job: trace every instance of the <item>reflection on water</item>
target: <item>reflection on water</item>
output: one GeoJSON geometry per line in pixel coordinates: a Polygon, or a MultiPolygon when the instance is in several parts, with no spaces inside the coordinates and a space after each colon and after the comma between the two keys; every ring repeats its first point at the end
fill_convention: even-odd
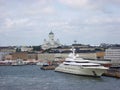
{"type": "Polygon", "coordinates": [[[91,77],[79,76],[67,74],[63,73],[55,72],[51,70],[47,71],[43,70],[40,70],[39,66],[35,66],[33,65],[31,66],[0,66],[0,90],[34,90],[114,90],[119,90],[120,88],[120,80],[118,79],[107,77],[103,77],[99,78],[91,77]]]}

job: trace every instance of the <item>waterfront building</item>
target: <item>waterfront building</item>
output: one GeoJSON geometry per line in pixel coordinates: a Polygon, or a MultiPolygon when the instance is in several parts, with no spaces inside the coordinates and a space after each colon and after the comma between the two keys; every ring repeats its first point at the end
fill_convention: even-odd
{"type": "Polygon", "coordinates": [[[48,36],[49,38],[49,40],[44,39],[44,43],[42,45],[42,49],[43,49],[46,50],[44,49],[55,48],[61,46],[59,39],[55,40],[54,37],[54,33],[51,31],[48,36]]]}
{"type": "Polygon", "coordinates": [[[28,53],[28,60],[37,60],[38,58],[36,53],[28,53]]]}
{"type": "Polygon", "coordinates": [[[98,60],[99,59],[103,60],[105,55],[105,52],[103,51],[98,51],[100,52],[96,52],[96,56],[98,60]]]}
{"type": "Polygon", "coordinates": [[[42,60],[45,61],[43,60],[48,61],[54,61],[55,59],[54,55],[56,54],[43,53],[45,54],[39,54],[37,55],[38,59],[38,60],[42,60]]]}
{"type": "Polygon", "coordinates": [[[31,47],[25,46],[21,46],[21,50],[22,52],[27,51],[29,52],[33,50],[33,48],[31,47]]]}
{"type": "MultiPolygon", "coordinates": [[[[57,57],[62,58],[66,58],[67,57],[69,53],[40,53],[42,54],[38,54],[38,60],[43,60],[54,61],[57,57]]],[[[97,53],[76,53],[80,56],[79,57],[83,58],[92,59],[97,59],[96,54],[97,53]]]]}
{"type": "Polygon", "coordinates": [[[26,52],[17,52],[10,54],[12,55],[12,59],[15,60],[20,59],[27,60],[28,58],[28,53],[26,52]]]}
{"type": "Polygon", "coordinates": [[[8,54],[9,55],[5,55],[4,59],[7,60],[12,60],[12,55],[8,54]]]}
{"type": "Polygon", "coordinates": [[[72,45],[76,50],[77,53],[86,53],[95,52],[95,50],[96,48],[92,46],[88,45],[80,44],[72,44],[72,45]]]}
{"type": "Polygon", "coordinates": [[[9,55],[10,52],[0,52],[0,61],[3,60],[5,60],[5,56],[8,55],[9,55]]]}
{"type": "Polygon", "coordinates": [[[36,53],[28,52],[16,52],[14,53],[9,54],[5,55],[4,56],[4,60],[15,60],[19,59],[26,60],[37,60],[38,58],[36,53]]]}
{"type": "Polygon", "coordinates": [[[120,65],[120,47],[113,47],[109,48],[105,50],[105,54],[104,59],[109,59],[113,62],[112,63],[118,64],[119,63],[120,65]]]}
{"type": "Polygon", "coordinates": [[[13,47],[8,47],[10,46],[6,47],[0,47],[0,52],[16,52],[16,49],[13,47]]]}

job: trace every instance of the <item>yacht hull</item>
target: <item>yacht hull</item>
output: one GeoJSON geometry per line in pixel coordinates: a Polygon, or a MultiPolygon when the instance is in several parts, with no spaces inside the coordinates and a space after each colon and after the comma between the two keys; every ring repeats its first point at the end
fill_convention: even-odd
{"type": "Polygon", "coordinates": [[[93,68],[89,67],[84,67],[86,68],[78,66],[67,65],[67,66],[63,64],[64,65],[61,65],[56,68],[55,67],[55,71],[67,73],[79,75],[91,76],[100,77],[104,72],[105,74],[105,72],[107,69],[98,68],[94,67],[96,68],[92,67],[93,68]]]}

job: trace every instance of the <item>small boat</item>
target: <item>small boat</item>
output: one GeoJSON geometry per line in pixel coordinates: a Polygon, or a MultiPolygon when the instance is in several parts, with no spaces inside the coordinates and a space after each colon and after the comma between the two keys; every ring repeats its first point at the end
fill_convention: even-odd
{"type": "Polygon", "coordinates": [[[44,64],[41,62],[37,62],[36,65],[41,66],[44,64]]]}
{"type": "Polygon", "coordinates": [[[43,70],[54,70],[55,68],[55,66],[53,65],[44,65],[40,68],[43,70]]]}
{"type": "Polygon", "coordinates": [[[11,65],[14,66],[20,66],[25,65],[25,64],[22,59],[18,59],[14,61],[14,63],[13,61],[11,65]]]}

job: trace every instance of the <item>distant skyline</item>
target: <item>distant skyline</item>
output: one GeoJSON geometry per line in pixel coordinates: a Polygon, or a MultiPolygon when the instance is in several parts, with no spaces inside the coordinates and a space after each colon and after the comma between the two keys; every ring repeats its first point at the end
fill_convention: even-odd
{"type": "Polygon", "coordinates": [[[55,35],[55,39],[59,39],[61,44],[66,45],[73,44],[76,39],[77,43],[94,45],[98,45],[101,43],[120,44],[120,0],[0,0],[0,46],[4,46],[23,45],[42,45],[45,38],[47,39],[50,31],[53,31],[55,35]]]}

